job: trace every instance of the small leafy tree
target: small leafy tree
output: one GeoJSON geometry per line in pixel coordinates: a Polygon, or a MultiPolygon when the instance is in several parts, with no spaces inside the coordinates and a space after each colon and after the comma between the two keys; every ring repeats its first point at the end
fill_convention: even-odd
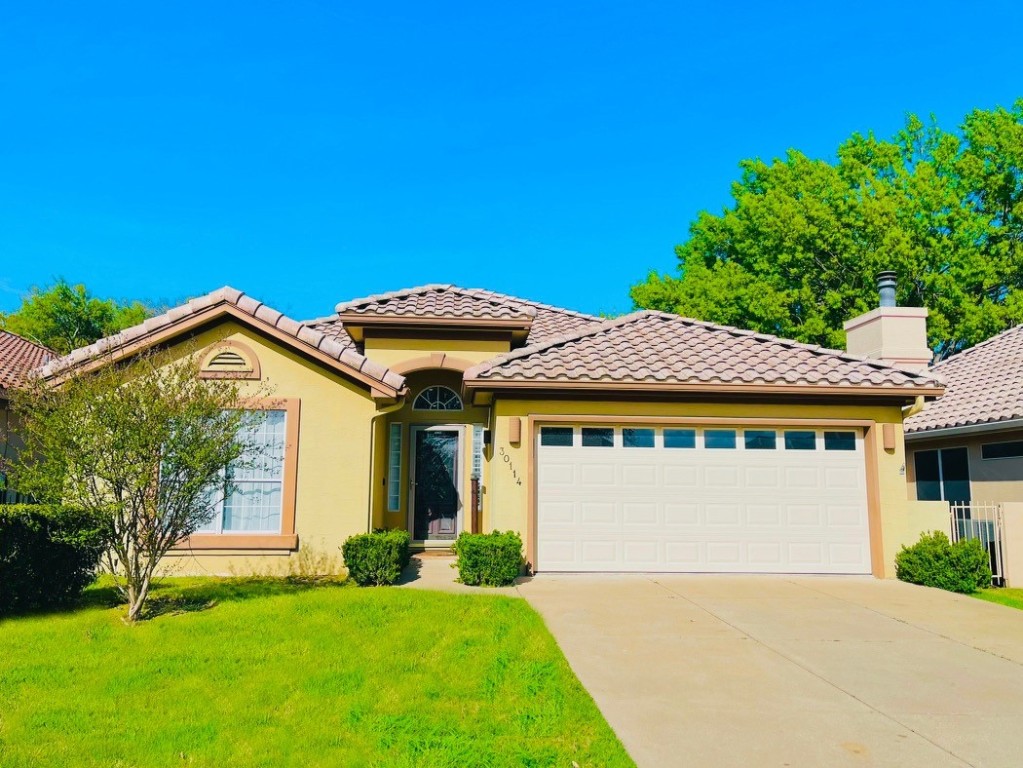
{"type": "Polygon", "coordinates": [[[59,278],[55,284],[45,289],[33,287],[18,310],[9,314],[0,313],[0,327],[63,354],[129,327],[141,323],[152,314],[151,310],[138,301],[120,303],[111,299],[101,299],[94,296],[81,284],[71,284],[59,278]]]}
{"type": "Polygon", "coordinates": [[[168,550],[211,520],[218,501],[232,489],[224,471],[229,465],[237,466],[245,448],[241,434],[250,416],[242,409],[237,381],[201,379],[195,354],[173,359],[166,352],[144,354],[123,365],[111,361],[90,372],[72,372],[54,384],[38,380],[14,396],[13,407],[20,417],[26,446],[12,468],[17,488],[44,502],[59,503],[108,517],[111,539],[105,562],[128,606],[127,619],[133,623],[141,617],[156,566],[168,550]]]}

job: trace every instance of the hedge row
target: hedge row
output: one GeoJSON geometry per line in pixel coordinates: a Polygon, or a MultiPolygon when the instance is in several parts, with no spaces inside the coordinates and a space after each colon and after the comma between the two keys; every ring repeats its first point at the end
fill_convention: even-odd
{"type": "Polygon", "coordinates": [[[61,605],[74,601],[95,578],[99,560],[107,540],[104,521],[84,512],[63,507],[21,504],[17,505],[0,505],[0,615],[61,605]]]}

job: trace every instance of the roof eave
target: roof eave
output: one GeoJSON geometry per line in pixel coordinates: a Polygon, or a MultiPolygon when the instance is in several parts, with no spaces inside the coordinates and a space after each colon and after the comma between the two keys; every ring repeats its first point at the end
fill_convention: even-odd
{"type": "Polygon", "coordinates": [[[442,316],[418,315],[385,315],[375,316],[356,313],[339,313],[337,319],[355,342],[362,342],[365,336],[364,329],[371,328],[376,331],[410,329],[418,331],[437,329],[442,330],[496,331],[525,336],[531,330],[533,317],[509,318],[461,318],[442,316]]]}
{"type": "Polygon", "coordinates": [[[401,398],[406,390],[405,386],[396,387],[367,374],[355,367],[325,353],[313,345],[284,333],[274,326],[258,317],[238,309],[235,304],[225,299],[214,303],[179,319],[155,328],[151,331],[116,346],[112,346],[105,353],[77,362],[69,364],[45,376],[46,381],[59,385],[75,372],[88,372],[112,362],[116,362],[151,348],[181,334],[201,327],[225,315],[270,336],[366,386],[374,393],[374,397],[389,398],[401,398]]]}
{"type": "Polygon", "coordinates": [[[878,386],[806,385],[737,384],[707,383],[692,384],[653,382],[560,381],[556,380],[495,380],[476,378],[466,378],[463,383],[467,391],[486,391],[553,390],[564,391],[661,393],[670,394],[706,393],[711,394],[796,395],[873,397],[905,400],[910,403],[919,396],[932,397],[940,396],[944,391],[944,387],[920,386],[903,388],[878,386]]]}
{"type": "Polygon", "coordinates": [[[924,429],[906,432],[905,437],[906,441],[919,441],[929,439],[1006,431],[1019,429],[1023,430],[1023,418],[1014,418],[998,421],[924,429]]]}

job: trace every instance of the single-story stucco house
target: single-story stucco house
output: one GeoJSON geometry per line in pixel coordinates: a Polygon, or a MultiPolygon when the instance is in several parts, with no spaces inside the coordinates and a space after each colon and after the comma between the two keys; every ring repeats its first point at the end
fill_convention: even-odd
{"type": "Polygon", "coordinates": [[[946,384],[946,394],[906,420],[907,461],[908,475],[912,496],[921,500],[1004,502],[1023,502],[1023,326],[1017,326],[950,357],[931,368],[946,384]]]}
{"type": "Polygon", "coordinates": [[[26,500],[7,486],[5,467],[14,460],[22,444],[18,436],[18,428],[10,407],[10,393],[25,384],[30,372],[56,357],[49,349],[8,331],[0,329],[0,503],[13,503],[26,500]]]}
{"type": "Polygon", "coordinates": [[[923,530],[947,526],[947,518],[906,496],[903,412],[943,393],[942,382],[930,373],[888,365],[900,359],[867,349],[903,318],[876,310],[849,330],[851,354],[647,310],[609,320],[489,291],[432,285],[342,302],[331,316],[299,323],[232,287],[218,290],[43,367],[44,376],[56,377],[69,366],[88,369],[156,345],[200,356],[203,375],[269,383],[274,396],[264,403],[257,437],[275,460],[262,476],[245,478],[211,524],[174,552],[180,569],[219,574],[281,563],[303,549],[335,555],[346,536],[376,528],[408,528],[418,547],[448,547],[461,531],[519,530],[528,564],[535,571],[675,571],[817,573],[893,575],[895,552],[923,530]]]}

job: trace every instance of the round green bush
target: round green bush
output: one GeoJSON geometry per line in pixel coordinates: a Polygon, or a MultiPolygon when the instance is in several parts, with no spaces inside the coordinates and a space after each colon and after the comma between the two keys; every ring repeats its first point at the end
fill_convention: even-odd
{"type": "Polygon", "coordinates": [[[960,593],[971,593],[980,588],[991,586],[992,575],[988,553],[981,542],[975,539],[963,539],[952,545],[947,535],[939,531],[922,534],[920,540],[912,546],[904,546],[896,557],[896,574],[898,579],[911,583],[923,585],[960,593]]]}
{"type": "Polygon", "coordinates": [[[460,582],[474,586],[508,586],[521,574],[523,568],[522,541],[519,535],[512,531],[483,534],[475,534],[464,532],[459,536],[454,545],[460,582]]]}

